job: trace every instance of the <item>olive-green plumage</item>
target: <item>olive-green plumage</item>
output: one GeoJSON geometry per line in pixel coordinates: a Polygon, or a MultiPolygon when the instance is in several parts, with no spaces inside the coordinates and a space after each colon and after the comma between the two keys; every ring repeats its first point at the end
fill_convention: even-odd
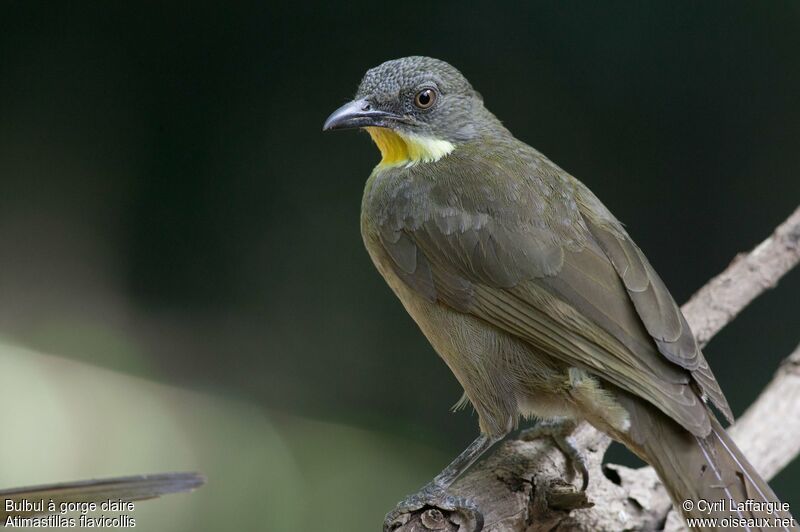
{"type": "Polygon", "coordinates": [[[621,442],[655,467],[677,503],[688,498],[778,500],[726,435],[704,400],[708,399],[731,421],[732,413],[678,306],[650,264],[622,226],[589,189],[534,149],[515,138],[484,106],[480,96],[454,67],[432,58],[411,57],[385,63],[367,73],[353,105],[332,115],[325,127],[385,127],[409,142],[441,142],[453,147],[447,154],[432,160],[411,160],[379,165],[368,179],[363,197],[361,228],[366,247],[377,268],[466,391],[465,396],[479,414],[481,432],[493,441],[515,428],[520,416],[585,419],[621,442]]]}

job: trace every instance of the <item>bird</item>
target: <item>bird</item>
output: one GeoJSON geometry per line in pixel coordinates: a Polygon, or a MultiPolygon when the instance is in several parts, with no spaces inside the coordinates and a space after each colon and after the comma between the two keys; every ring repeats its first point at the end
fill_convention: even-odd
{"type": "MultiPolygon", "coordinates": [[[[362,199],[360,227],[364,244],[375,267],[464,389],[464,398],[478,414],[480,434],[454,461],[417,493],[407,496],[385,517],[384,530],[395,530],[415,511],[430,506],[461,513],[476,531],[483,527],[482,513],[472,501],[449,494],[448,489],[484,452],[518,427],[522,418],[536,418],[565,435],[576,422],[586,420],[653,466],[683,518],[786,518],[790,524],[776,529],[797,530],[796,522],[725,431],[713,408],[732,423],[733,413],[686,320],[661,278],[618,220],[585,185],[535,149],[515,137],[485,105],[482,97],[456,68],[436,58],[413,56],[385,62],[365,72],[354,99],[330,114],[322,130],[365,129],[378,148],[382,158],[367,179],[362,199]],[[731,502],[705,512],[680,502],[700,499],[731,502]],[[760,504],[738,505],[751,498],[760,504]]],[[[578,451],[572,461],[587,480],[578,451]]],[[[717,529],[702,523],[689,525],[694,530],[717,529]]],[[[761,530],[761,526],[747,524],[744,529],[761,530]]]]}

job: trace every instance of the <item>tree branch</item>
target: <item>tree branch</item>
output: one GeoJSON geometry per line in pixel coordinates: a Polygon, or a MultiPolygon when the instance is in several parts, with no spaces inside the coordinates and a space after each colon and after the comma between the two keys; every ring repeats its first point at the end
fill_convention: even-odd
{"type": "Polygon", "coordinates": [[[731,435],[754,467],[765,477],[772,478],[800,453],[800,390],[800,344],[791,355],[783,361],[772,381],[730,430],[731,435]]]}
{"type": "Polygon", "coordinates": [[[737,255],[727,269],[704,285],[681,309],[701,346],[705,346],[711,338],[738,315],[750,302],[767,289],[774,287],[780,278],[796,265],[800,259],[800,206],[785,221],[776,228],[772,235],[749,253],[737,255]]]}
{"type": "MultiPolygon", "coordinates": [[[[603,465],[603,459],[611,439],[583,422],[572,435],[577,448],[582,451],[590,474],[590,483],[585,494],[577,493],[571,478],[574,474],[559,450],[548,440],[525,441],[507,440],[496,452],[455,483],[452,490],[455,494],[472,499],[484,513],[486,532],[525,532],[548,531],[557,528],[579,531],[658,530],[681,530],[683,525],[658,477],[650,466],[634,469],[612,464],[603,465]]],[[[781,277],[800,262],[800,211],[799,207],[763,242],[749,253],[738,255],[728,268],[701,288],[682,309],[699,342],[704,345],[756,297],[776,284],[781,277]]],[[[782,364],[772,381],[731,430],[732,436],[757,469],[769,480],[800,452],[800,346],[782,364]]],[[[457,531],[458,527],[437,509],[428,509],[415,515],[397,532],[457,531]]]]}

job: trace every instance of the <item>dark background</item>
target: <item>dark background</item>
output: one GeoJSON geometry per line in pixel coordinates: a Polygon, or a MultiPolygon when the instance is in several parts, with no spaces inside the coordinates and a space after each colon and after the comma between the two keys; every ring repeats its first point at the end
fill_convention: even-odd
{"type": "MultiPolygon", "coordinates": [[[[458,385],[375,272],[362,246],[358,218],[363,184],[379,155],[365,134],[322,134],[325,116],[353,95],[364,70],[392,58],[423,53],[449,61],[465,74],[511,131],[586,183],[625,224],[680,302],[726,265],[736,253],[753,247],[797,206],[800,193],[800,4],[793,2],[573,2],[485,3],[462,2],[273,4],[269,2],[110,3],[2,1],[0,11],[0,332],[9,342],[171,385],[250,404],[272,416],[319,420],[455,456],[478,432],[475,414],[447,412],[461,394],[458,385]]],[[[737,415],[741,414],[800,339],[800,277],[796,272],[758,300],[708,346],[706,354],[737,415]]],[[[358,485],[384,494],[388,505],[435,473],[447,458],[417,467],[407,485],[382,485],[377,474],[358,485]]],[[[800,505],[797,461],[775,479],[773,486],[790,504],[800,505]]],[[[356,502],[361,494],[356,487],[346,495],[356,502]]],[[[321,447],[336,461],[337,447],[321,447]]]]}

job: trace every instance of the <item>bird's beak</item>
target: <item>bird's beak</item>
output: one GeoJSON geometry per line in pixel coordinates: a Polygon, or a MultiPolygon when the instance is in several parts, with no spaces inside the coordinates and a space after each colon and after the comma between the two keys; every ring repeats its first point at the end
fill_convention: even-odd
{"type": "Polygon", "coordinates": [[[392,121],[397,121],[400,117],[392,113],[374,109],[372,105],[366,99],[358,99],[344,105],[335,111],[328,117],[323,126],[323,131],[358,128],[371,126],[380,127],[388,127],[392,121]]]}

